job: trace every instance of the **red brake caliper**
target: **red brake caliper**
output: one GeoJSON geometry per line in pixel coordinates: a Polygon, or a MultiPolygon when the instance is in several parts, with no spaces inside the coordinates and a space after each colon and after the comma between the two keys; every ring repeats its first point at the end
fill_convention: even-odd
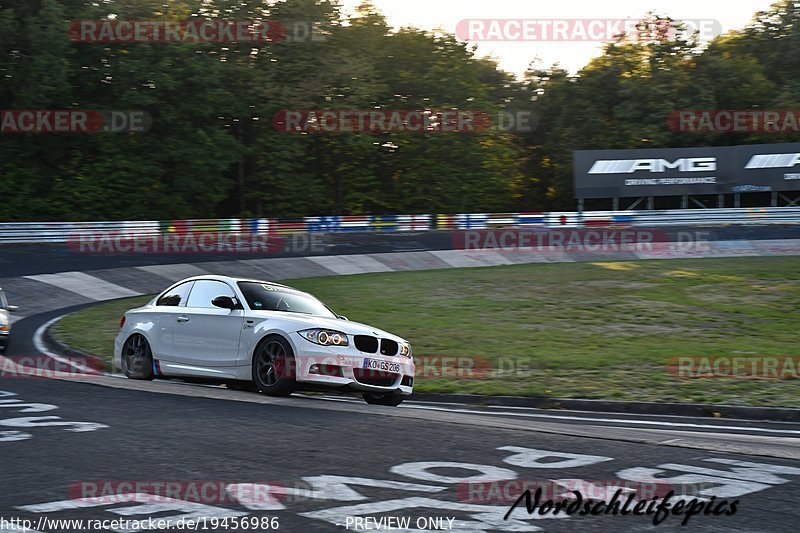
{"type": "Polygon", "coordinates": [[[273,362],[273,371],[277,379],[283,376],[285,368],[285,356],[282,355],[276,358],[273,362]]]}

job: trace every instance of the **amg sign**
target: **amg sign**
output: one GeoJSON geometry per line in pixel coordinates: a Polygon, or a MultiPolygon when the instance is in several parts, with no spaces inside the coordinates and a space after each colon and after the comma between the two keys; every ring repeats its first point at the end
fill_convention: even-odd
{"type": "Polygon", "coordinates": [[[660,173],[669,170],[678,170],[682,172],[700,172],[716,170],[716,158],[711,157],[707,158],[684,158],[671,162],[665,159],[608,160],[597,160],[589,171],[589,174],[610,174],[633,173],[640,171],[647,171],[653,173],[660,173]]]}
{"type": "Polygon", "coordinates": [[[574,151],[575,194],[577,198],[596,198],[697,195],[800,190],[800,142],[788,144],[624,150],[574,151]]]}
{"type": "Polygon", "coordinates": [[[754,155],[745,167],[747,169],[780,168],[791,168],[799,164],[800,164],[800,153],[789,153],[785,154],[764,154],[754,155]]]}

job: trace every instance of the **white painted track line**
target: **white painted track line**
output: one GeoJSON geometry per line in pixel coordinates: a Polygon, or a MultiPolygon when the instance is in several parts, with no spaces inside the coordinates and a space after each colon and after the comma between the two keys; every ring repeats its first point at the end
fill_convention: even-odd
{"type": "Polygon", "coordinates": [[[37,352],[48,357],[50,357],[61,363],[71,366],[83,374],[97,374],[97,371],[80,364],[54,353],[48,349],[44,341],[44,333],[47,329],[67,315],[62,315],[51,320],[41,325],[35,332],[32,340],[37,352]]]}
{"type": "Polygon", "coordinates": [[[474,414],[487,416],[502,416],[532,418],[594,422],[603,422],[619,424],[628,424],[644,426],[656,426],[672,428],[678,428],[682,427],[699,429],[730,430],[746,431],[751,432],[800,435],[800,430],[784,430],[737,426],[731,426],[704,424],[696,424],[675,422],[608,418],[601,418],[574,416],[541,414],[537,413],[509,412],[497,412],[490,413],[469,409],[450,409],[425,406],[408,405],[404,408],[443,411],[466,414],[474,414]]]}

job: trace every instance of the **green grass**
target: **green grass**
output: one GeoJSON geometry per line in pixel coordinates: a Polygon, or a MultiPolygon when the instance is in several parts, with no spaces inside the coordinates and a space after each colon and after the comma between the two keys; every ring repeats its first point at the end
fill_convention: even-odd
{"type": "MultiPolygon", "coordinates": [[[[800,381],[726,378],[679,380],[667,373],[666,361],[673,356],[723,356],[740,355],[799,356],[797,338],[800,303],[800,257],[648,261],[625,263],[567,263],[389,273],[298,280],[285,282],[316,295],[340,313],[410,339],[419,362],[428,357],[449,356],[486,359],[496,367],[517,370],[473,379],[434,378],[428,373],[417,380],[416,391],[616,399],[643,401],[690,401],[752,405],[800,407],[800,381]]],[[[146,302],[147,297],[105,304],[70,315],[57,324],[56,334],[69,344],[95,354],[110,358],[120,315],[125,309],[146,302]]]]}
{"type": "Polygon", "coordinates": [[[119,323],[122,316],[128,310],[145,304],[151,299],[153,295],[120,299],[87,308],[69,315],[58,321],[52,331],[58,339],[72,347],[93,355],[100,356],[110,362],[113,356],[114,339],[119,329],[119,323]]]}

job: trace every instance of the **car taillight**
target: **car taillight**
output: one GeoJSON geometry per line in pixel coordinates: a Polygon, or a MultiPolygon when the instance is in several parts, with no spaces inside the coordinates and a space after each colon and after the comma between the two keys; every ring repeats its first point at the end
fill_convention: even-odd
{"type": "Polygon", "coordinates": [[[121,329],[124,326],[126,319],[125,315],[123,315],[120,320],[119,328],[121,329]]]}

